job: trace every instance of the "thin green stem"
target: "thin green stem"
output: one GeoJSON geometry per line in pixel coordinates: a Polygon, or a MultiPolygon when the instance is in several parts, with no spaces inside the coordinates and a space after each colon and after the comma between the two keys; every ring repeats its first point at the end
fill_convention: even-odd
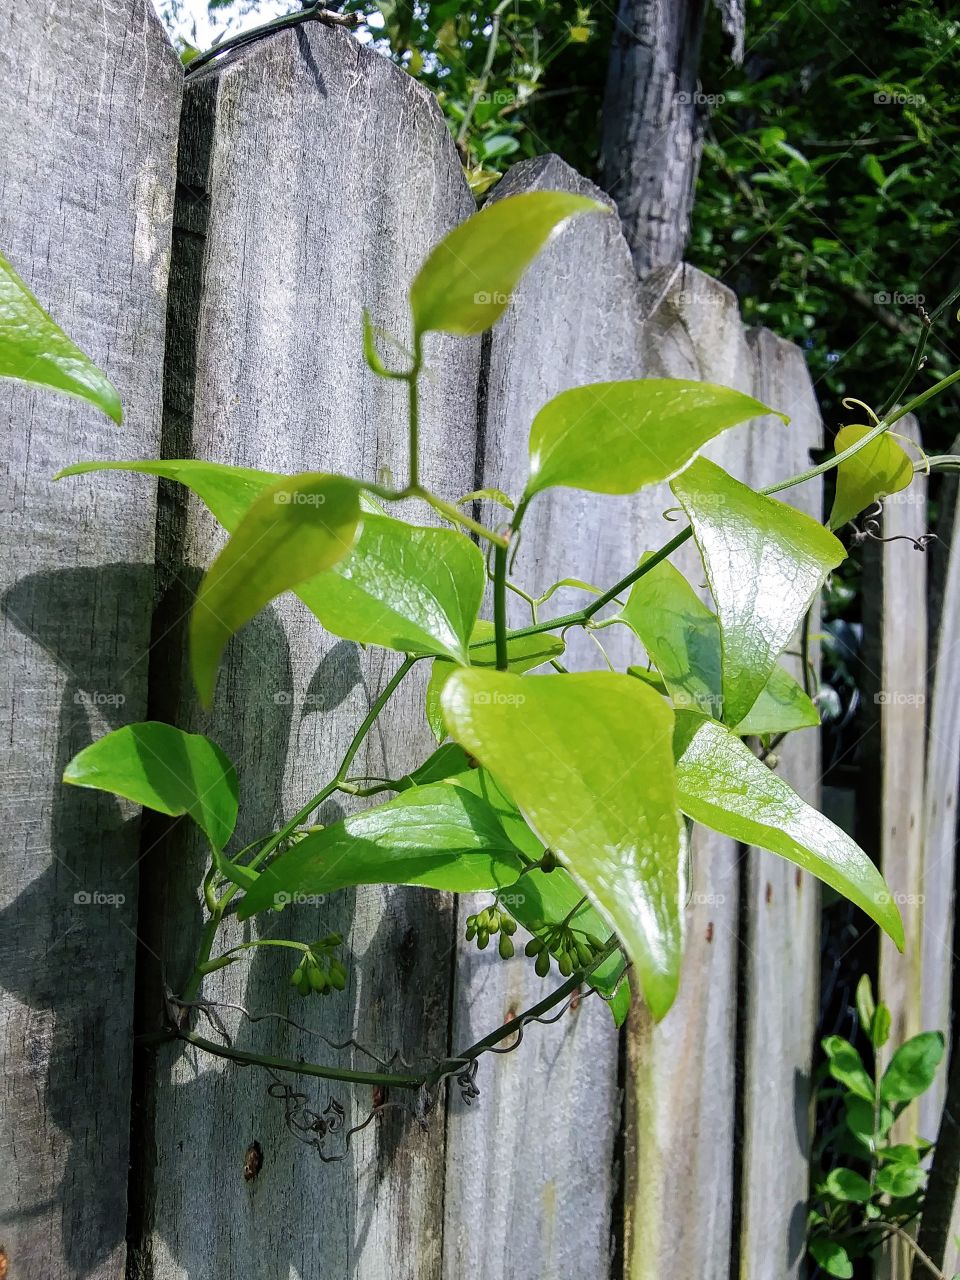
{"type": "Polygon", "coordinates": [[[494,558],[494,613],[496,664],[497,670],[506,671],[508,666],[506,596],[507,546],[496,546],[494,558]]]}
{"type": "Polygon", "coordinates": [[[415,491],[420,490],[419,473],[419,376],[422,366],[422,336],[417,334],[415,340],[413,365],[407,376],[408,394],[409,466],[408,487],[415,491]]]}

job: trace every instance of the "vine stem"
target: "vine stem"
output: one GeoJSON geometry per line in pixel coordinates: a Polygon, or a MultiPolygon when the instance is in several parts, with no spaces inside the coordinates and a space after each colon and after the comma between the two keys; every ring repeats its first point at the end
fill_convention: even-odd
{"type": "MultiPolygon", "coordinates": [[[[368,733],[393,694],[417,661],[415,657],[408,656],[397,670],[371,705],[347,749],[333,778],[300,809],[280,830],[270,837],[247,866],[251,870],[255,869],[319,807],[346,780],[350,766],[368,733]]],[[[199,991],[216,934],[229,905],[239,888],[231,884],[218,901],[204,929],[194,969],[181,997],[186,1001],[193,999],[199,991]]]]}
{"type": "Polygon", "coordinates": [[[496,546],[494,556],[494,612],[496,668],[501,671],[507,670],[508,664],[506,595],[507,547],[496,546]]]}

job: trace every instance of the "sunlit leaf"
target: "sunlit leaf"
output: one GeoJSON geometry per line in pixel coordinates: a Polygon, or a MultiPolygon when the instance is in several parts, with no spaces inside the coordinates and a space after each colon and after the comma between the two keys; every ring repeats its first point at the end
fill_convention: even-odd
{"type": "MultiPolygon", "coordinates": [[[[874,504],[878,499],[902,490],[911,483],[913,476],[913,464],[907,453],[890,433],[886,432],[837,467],[836,493],[829,520],[830,528],[837,529],[874,504]]],[[[852,425],[841,428],[834,439],[834,452],[841,452],[867,435],[872,428],[867,426],[852,425]]]]}
{"type": "Polygon", "coordinates": [[[859,1054],[855,1047],[842,1037],[835,1035],[824,1038],[821,1044],[828,1059],[828,1068],[832,1077],[844,1085],[858,1097],[872,1104],[874,1100],[874,1084],[866,1070],[859,1054]]]}
{"type": "Polygon", "coordinates": [[[467,646],[484,591],[486,578],[482,552],[461,533],[449,529],[415,526],[386,516],[366,515],[354,549],[329,570],[299,585],[298,594],[327,629],[340,637],[419,655],[446,655],[460,662],[467,662],[467,646]]]}
{"type": "Polygon", "coordinates": [[[504,311],[522,274],[556,231],[569,218],[588,212],[609,213],[607,206],[595,200],[565,192],[541,191],[514,195],[490,204],[449,233],[430,253],[410,289],[410,300],[417,334],[433,330],[473,336],[490,328],[504,311]]]}
{"type": "Polygon", "coordinates": [[[885,931],[899,948],[903,947],[903,926],[898,909],[877,868],[849,836],[818,811],[805,803],[782,778],[765,766],[740,739],[722,725],[689,712],[677,712],[676,773],[681,809],[691,818],[738,841],[770,850],[813,874],[858,906],[885,931]]]}
{"type": "Polygon", "coordinates": [[[897,1163],[882,1166],[878,1171],[876,1177],[876,1185],[878,1190],[897,1198],[909,1197],[922,1188],[926,1179],[925,1169],[915,1164],[908,1165],[897,1163]]]}
{"type": "Polygon", "coordinates": [[[64,782],[112,793],[169,816],[189,815],[207,835],[215,849],[222,851],[235,827],[238,808],[238,784],[233,766],[223,751],[206,736],[187,733],[166,723],[149,721],[123,727],[103,737],[76,755],[66,768],[64,782]]]}
{"type": "Polygon", "coordinates": [[[808,1247],[811,1255],[816,1263],[830,1276],[835,1277],[839,1280],[850,1280],[854,1273],[852,1263],[848,1254],[842,1245],[832,1240],[822,1237],[816,1237],[810,1240],[808,1247]]]}
{"type": "Polygon", "coordinates": [[[67,335],[43,309],[4,255],[0,252],[0,377],[6,377],[57,390],[85,400],[101,410],[119,424],[123,418],[118,392],[108,378],[67,335]]]}
{"type": "Polygon", "coordinates": [[[439,782],[405,791],[391,801],[346,818],[305,837],[263,871],[255,886],[244,896],[239,913],[242,920],[263,909],[296,900],[296,895],[323,895],[351,885],[383,883],[414,885],[460,893],[508,886],[518,879],[524,864],[497,819],[496,813],[476,795],[449,782],[439,782]]]}
{"type": "Polygon", "coordinates": [[[741,484],[712,462],[699,457],[671,485],[691,521],[721,624],[723,708],[725,722],[735,726],[748,714],[767,681],[779,655],[794,634],[825,579],[846,555],[841,543],[812,518],[741,484]]]}
{"type": "Polygon", "coordinates": [[[530,473],[526,488],[527,497],[554,485],[610,494],[627,494],[676,475],[707,442],[726,429],[749,419],[776,412],[749,396],[726,387],[678,379],[647,379],[597,383],[564,391],[546,403],[536,415],[529,434],[530,473]]]}
{"type": "Polygon", "coordinates": [[[865,1203],[869,1200],[872,1194],[872,1189],[868,1180],[854,1170],[842,1168],[835,1168],[828,1173],[824,1182],[824,1190],[836,1199],[848,1202],[865,1203]]]}
{"type": "Polygon", "coordinates": [[[635,966],[648,1005],[656,1019],[666,1014],[676,994],[682,950],[682,905],[684,898],[685,832],[678,811],[671,750],[673,715],[665,701],[637,680],[612,673],[522,677],[505,672],[474,668],[457,670],[447,682],[442,695],[443,716],[454,738],[497,777],[540,839],[551,849],[622,941],[635,966]]]}
{"type": "Polygon", "coordinates": [[[938,1067],[943,1057],[945,1045],[944,1036],[939,1032],[925,1032],[911,1038],[896,1050],[881,1080],[880,1089],[881,1097],[888,1102],[907,1102],[923,1093],[932,1085],[938,1067]]]}
{"type": "Polygon", "coordinates": [[[191,616],[190,629],[191,660],[195,683],[204,703],[211,702],[217,669],[224,647],[232,635],[277,595],[299,585],[344,557],[352,549],[360,519],[359,490],[356,482],[337,476],[309,472],[279,480],[256,499],[202,580],[191,616]]]}

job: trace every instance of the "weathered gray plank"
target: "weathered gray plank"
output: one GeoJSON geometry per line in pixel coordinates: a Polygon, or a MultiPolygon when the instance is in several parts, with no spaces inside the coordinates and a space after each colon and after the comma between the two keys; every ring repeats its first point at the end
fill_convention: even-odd
{"type": "Polygon", "coordinates": [[[52,314],[114,379],[127,416],[120,431],[98,412],[53,394],[0,383],[0,415],[7,445],[0,513],[0,720],[4,724],[0,763],[5,849],[0,880],[0,1069],[5,1082],[0,1107],[0,1237],[12,1277],[117,1277],[124,1270],[137,890],[137,822],[113,800],[63,788],[59,777],[69,757],[112,726],[141,717],[145,708],[154,533],[154,502],[129,503],[131,487],[123,476],[50,483],[59,466],[91,455],[153,452],[159,440],[164,313],[180,84],[179,65],[147,0],[118,0],[106,5],[77,1],[67,5],[10,4],[0,14],[0,110],[5,124],[0,163],[0,246],[52,314]],[[121,905],[83,904],[83,893],[120,896],[121,905]]]}
{"type": "MultiPolygon", "coordinates": [[[[736,993],[739,923],[739,852],[735,843],[703,828],[695,828],[691,856],[691,889],[686,915],[686,950],[680,992],[675,1006],[656,1028],[642,1010],[635,1012],[628,1037],[629,1090],[628,1095],[625,1273],[635,1280],[650,1280],[672,1271],[717,1280],[728,1275],[734,1196],[736,993]],[[690,1211],[697,1214],[698,1230],[689,1231],[690,1211]]],[[[716,281],[687,266],[655,273],[645,287],[644,373],[648,375],[693,378],[754,391],[754,366],[733,293],[716,281]]],[[[744,426],[714,441],[707,452],[719,464],[745,479],[751,428],[744,426]]],[[[703,570],[694,545],[688,544],[673,558],[706,598],[703,570]]],[[[659,509],[676,505],[668,490],[664,489],[659,509]]],[[[663,542],[674,530],[663,523],[656,542],[663,542]]]]}
{"type": "MultiPolygon", "coordinates": [[[[293,472],[309,465],[373,478],[382,466],[403,477],[406,453],[404,405],[397,386],[374,379],[361,360],[361,308],[404,343],[411,341],[405,291],[431,244],[472,208],[454,149],[434,100],[387,61],[343,33],[313,26],[263,42],[187,83],[175,255],[178,287],[168,384],[166,450],[293,472]]],[[[282,1103],[267,1096],[268,1076],[168,1048],[158,1054],[152,1077],[152,1113],[144,1119],[143,1258],[157,1280],[177,1276],[428,1277],[440,1275],[444,1139],[442,1110],[423,1131],[408,1115],[389,1110],[356,1139],[344,1164],[324,1164],[285,1127],[282,1103]],[[265,1163],[255,1182],[243,1180],[244,1152],[257,1140],[265,1163]]],[[[331,775],[369,703],[400,661],[396,655],[371,654],[324,635],[294,600],[283,600],[247,627],[227,658],[212,718],[197,714],[176,626],[157,663],[152,686],[163,717],[208,727],[237,762],[241,780],[241,842],[288,818],[331,775]]],[[[274,949],[207,979],[205,995],[262,1010],[287,1010],[338,1039],[352,1034],[379,1051],[444,1055],[447,1045],[453,906],[438,895],[370,888],[255,923],[254,934],[309,939],[339,928],[351,954],[349,989],[340,997],[302,1001],[289,988],[290,961],[274,949]]],[[[426,480],[451,499],[473,487],[477,344],[446,340],[429,346],[422,425],[426,480]]],[[[190,839],[177,829],[150,857],[151,939],[175,990],[184,982],[198,941],[200,857],[190,839]]],[[[166,601],[157,619],[158,635],[180,620],[195,578],[223,537],[193,502],[181,518],[171,503],[161,545],[166,601]]],[[[402,772],[430,753],[421,702],[424,673],[401,692],[355,767],[358,773],[402,772]]],[[[286,1026],[250,1025],[228,1013],[235,1044],[329,1062],[334,1051],[286,1026]]],[[[305,1086],[310,1104],[318,1113],[332,1094],[345,1105],[347,1126],[367,1117],[372,1091],[305,1086]]],[[[249,934],[233,920],[223,930],[224,946],[249,934]]],[[[330,802],[319,815],[328,822],[345,804],[330,802]]]]}
{"type": "MultiPolygon", "coordinates": [[[[741,1280],[784,1280],[804,1274],[805,1202],[809,1192],[808,1152],[811,1136],[810,1073],[818,1003],[819,939],[819,882],[766,851],[752,850],[748,856],[742,901],[744,905],[741,1001],[745,1004],[743,1028],[743,1118],[739,1255],[741,1280]]],[[[785,411],[792,421],[785,431],[776,425],[751,431],[748,482],[757,489],[808,467],[810,449],[821,444],[822,424],[810,377],[801,350],[763,329],[750,332],[748,339],[757,359],[756,395],[767,404],[785,411]]],[[[778,771],[807,802],[820,807],[820,733],[807,729],[789,736],[778,750],[778,771]]],[[[821,519],[822,485],[815,480],[778,496],[817,519],[821,519]]],[[[788,657],[783,662],[797,679],[802,679],[802,663],[788,657]]],[[[819,630],[815,611],[810,631],[819,630]]],[[[816,666],[818,654],[813,646],[810,657],[816,666]]]]}
{"type": "MultiPolygon", "coordinates": [[[[448,1103],[448,1171],[446,1187],[445,1276],[510,1277],[520,1280],[604,1277],[608,1274],[612,1209],[618,1183],[613,1168],[618,1115],[617,1035],[606,1009],[594,997],[552,1026],[529,1026],[521,1046],[513,1054],[481,1061],[479,1102],[469,1111],[454,1091],[448,1103]]],[[[526,476],[528,427],[540,405],[563,389],[592,381],[639,376],[639,323],[634,272],[616,218],[588,217],[571,224],[532,267],[492,337],[486,369],[480,481],[517,495],[526,476]]],[[[533,504],[525,520],[515,579],[538,593],[563,576],[607,585],[623,575],[646,544],[650,520],[636,502],[556,489],[533,504]]],[[[550,989],[522,955],[503,963],[491,948],[482,953],[464,943],[459,960],[454,1013],[454,1043],[467,1045],[508,1016],[526,1009],[550,989]]],[[[599,192],[557,158],[519,164],[501,183],[497,196],[535,188],[599,192]]],[[[575,665],[603,665],[599,655],[581,635],[564,661],[575,665]]],[[[585,594],[563,589],[544,608],[544,617],[581,606],[585,594]]],[[[461,901],[459,922],[489,900],[479,897],[461,901]]],[[[513,626],[530,621],[524,602],[511,602],[513,626]]],[[[603,640],[622,650],[623,639],[605,630],[603,640]]],[[[503,520],[502,510],[489,509],[487,519],[503,520]]]]}

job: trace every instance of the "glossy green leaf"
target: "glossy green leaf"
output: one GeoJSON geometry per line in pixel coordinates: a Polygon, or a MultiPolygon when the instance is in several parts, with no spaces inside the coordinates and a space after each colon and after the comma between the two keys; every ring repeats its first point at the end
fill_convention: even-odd
{"type": "Polygon", "coordinates": [[[920,1095],[931,1086],[944,1053],[945,1044],[943,1035],[939,1032],[925,1032],[913,1037],[900,1046],[894,1054],[881,1080],[880,1089],[881,1097],[888,1102],[907,1102],[920,1095]]]}
{"type": "Polygon", "coordinates": [[[473,668],[455,671],[441,694],[444,719],[455,739],[496,776],[542,841],[551,849],[619,937],[636,967],[645,999],[655,1018],[664,1016],[676,995],[682,951],[682,906],[684,899],[685,830],[678,813],[671,749],[673,712],[657,694],[629,676],[609,673],[522,677],[509,673],[473,668]]]}
{"type": "Polygon", "coordinates": [[[839,1280],[849,1280],[854,1275],[852,1262],[846,1250],[838,1242],[822,1237],[816,1237],[810,1240],[808,1247],[811,1255],[816,1263],[825,1271],[827,1275],[835,1277],[839,1280]]]}
{"type": "Polygon", "coordinates": [[[280,479],[255,500],[233,535],[203,577],[191,615],[190,636],[192,671],[201,698],[207,705],[212,699],[217,669],[223,650],[231,636],[277,595],[299,585],[347,555],[354,544],[361,516],[357,483],[339,476],[308,472],[280,479]]]}
{"type": "Polygon", "coordinates": [[[393,800],[344,819],[305,837],[263,871],[254,887],[244,897],[238,914],[242,920],[265,908],[296,900],[296,895],[323,895],[351,885],[384,883],[412,885],[457,892],[502,888],[516,881],[524,864],[498,821],[496,813],[475,794],[448,781],[405,790],[393,800]]]}
{"type": "Polygon", "coordinates": [[[869,1181],[860,1174],[853,1170],[842,1168],[835,1168],[828,1173],[824,1181],[824,1191],[836,1199],[846,1202],[865,1203],[871,1198],[872,1190],[869,1181]]]}
{"type": "Polygon", "coordinates": [[[881,1048],[887,1043],[890,1034],[892,1021],[890,1009],[882,1002],[876,1009],[870,1031],[871,1042],[875,1048],[881,1048]]]}
{"type": "Polygon", "coordinates": [[[894,1116],[891,1110],[882,1104],[876,1110],[874,1101],[853,1093],[848,1093],[844,1096],[845,1118],[847,1128],[869,1148],[873,1151],[877,1139],[882,1140],[894,1122],[894,1116]]]}
{"type": "Polygon", "coordinates": [[[869,1035],[876,1009],[870,974],[864,973],[858,982],[855,995],[855,999],[858,1016],[862,1030],[869,1035]]]}
{"type": "MultiPolygon", "coordinates": [[[[574,927],[605,941],[609,928],[565,870],[560,866],[548,873],[538,870],[526,871],[514,884],[498,895],[499,903],[530,933],[545,933],[544,929],[533,927],[545,923],[559,923],[569,917],[574,927]]],[[[478,794],[496,811],[498,819],[514,846],[530,859],[538,860],[542,857],[544,846],[527,824],[514,803],[486,769],[476,768],[456,778],[457,784],[478,794]]],[[[616,1025],[622,1025],[629,1011],[631,996],[629,981],[621,981],[625,966],[622,952],[618,950],[591,973],[587,982],[603,995],[616,1025]]]]}
{"type": "Polygon", "coordinates": [[[689,712],[677,712],[676,773],[681,808],[690,818],[741,842],[770,850],[813,874],[853,902],[886,931],[900,950],[903,946],[903,925],[897,908],[877,868],[845,832],[805,802],[779,776],[768,768],[729,729],[689,712]]]}
{"type": "Polygon", "coordinates": [[[878,1190],[897,1198],[910,1197],[922,1188],[926,1179],[926,1174],[923,1168],[916,1164],[907,1164],[894,1163],[881,1166],[876,1175],[876,1185],[878,1190]]]}
{"type": "Polygon", "coordinates": [[[0,377],[6,377],[57,390],[85,400],[101,410],[119,425],[122,419],[121,403],[116,389],[106,376],[67,335],[42,308],[4,255],[0,252],[0,377]]]}
{"type": "Polygon", "coordinates": [[[726,387],[678,379],[645,379],[597,383],[564,391],[546,403],[538,412],[531,427],[529,446],[530,472],[526,488],[527,498],[554,485],[608,494],[627,494],[675,476],[707,442],[726,429],[758,416],[776,412],[753,398],[726,387]]]}
{"type": "Polygon", "coordinates": [[[828,1068],[831,1076],[844,1085],[858,1097],[873,1104],[874,1098],[874,1086],[873,1081],[867,1072],[856,1048],[842,1037],[834,1035],[826,1038],[821,1043],[828,1060],[828,1068]]]}
{"type": "Polygon", "coordinates": [[[83,462],[66,467],[56,474],[55,479],[94,472],[116,470],[153,475],[183,484],[201,498],[221,525],[232,533],[255,501],[263,492],[282,479],[279,474],[244,468],[187,459],[186,460],[83,462]]]}
{"type": "Polygon", "coordinates": [[[566,219],[589,212],[610,213],[607,206],[593,199],[564,192],[544,191],[515,195],[491,203],[450,232],[429,254],[409,291],[416,333],[442,331],[469,336],[481,333],[493,326],[511,300],[511,294],[526,269],[566,219]]]}
{"type": "Polygon", "coordinates": [[[438,747],[424,763],[407,775],[398,780],[398,790],[406,790],[413,786],[422,786],[460,775],[470,768],[470,763],[466,754],[460,746],[454,743],[446,743],[438,747]]]}
{"type": "MultiPolygon", "coordinates": [[[[617,618],[633,629],[654,662],[677,708],[694,710],[718,718],[722,718],[721,634],[718,616],[703,603],[685,577],[668,561],[662,561],[634,583],[627,601],[617,618]]],[[[819,725],[817,709],[795,680],[779,666],[775,666],[752,708],[734,730],[740,736],[784,732],[819,725]]]]}
{"type": "MultiPolygon", "coordinates": [[[[508,666],[511,671],[522,673],[536,668],[563,653],[565,646],[562,638],[546,633],[508,639],[508,666]]],[[[428,723],[437,740],[442,741],[447,732],[443,721],[440,699],[444,685],[455,667],[451,661],[439,660],[434,662],[425,697],[425,712],[428,723]]],[[[471,665],[483,667],[496,667],[496,658],[493,622],[479,618],[473,629],[469,657],[471,665]]]]}
{"type": "Polygon", "coordinates": [[[671,484],[693,527],[721,624],[723,705],[725,723],[735,725],[746,717],[766,684],[778,656],[794,634],[828,574],[846,555],[841,543],[812,518],[741,484],[713,463],[699,457],[671,484]]]}
{"type": "Polygon", "coordinates": [[[482,599],[486,580],[483,554],[464,534],[448,529],[416,526],[382,515],[367,515],[354,549],[330,569],[299,585],[297,593],[329,632],[348,639],[418,655],[444,655],[466,664],[468,643],[482,599]]]}
{"type": "Polygon", "coordinates": [[[123,727],[103,737],[76,755],[66,768],[64,782],[112,793],[169,816],[189,815],[208,836],[213,847],[220,852],[228,842],[236,824],[238,805],[238,782],[233,766],[221,748],[205,736],[187,733],[168,724],[148,721],[123,727]]]}
{"type": "MultiPolygon", "coordinates": [[[[900,491],[909,486],[913,477],[913,465],[910,457],[890,433],[886,432],[837,467],[836,493],[828,524],[831,529],[838,529],[881,498],[900,491]]],[[[842,427],[834,439],[834,452],[841,452],[867,435],[874,428],[858,425],[842,427]]]]}

